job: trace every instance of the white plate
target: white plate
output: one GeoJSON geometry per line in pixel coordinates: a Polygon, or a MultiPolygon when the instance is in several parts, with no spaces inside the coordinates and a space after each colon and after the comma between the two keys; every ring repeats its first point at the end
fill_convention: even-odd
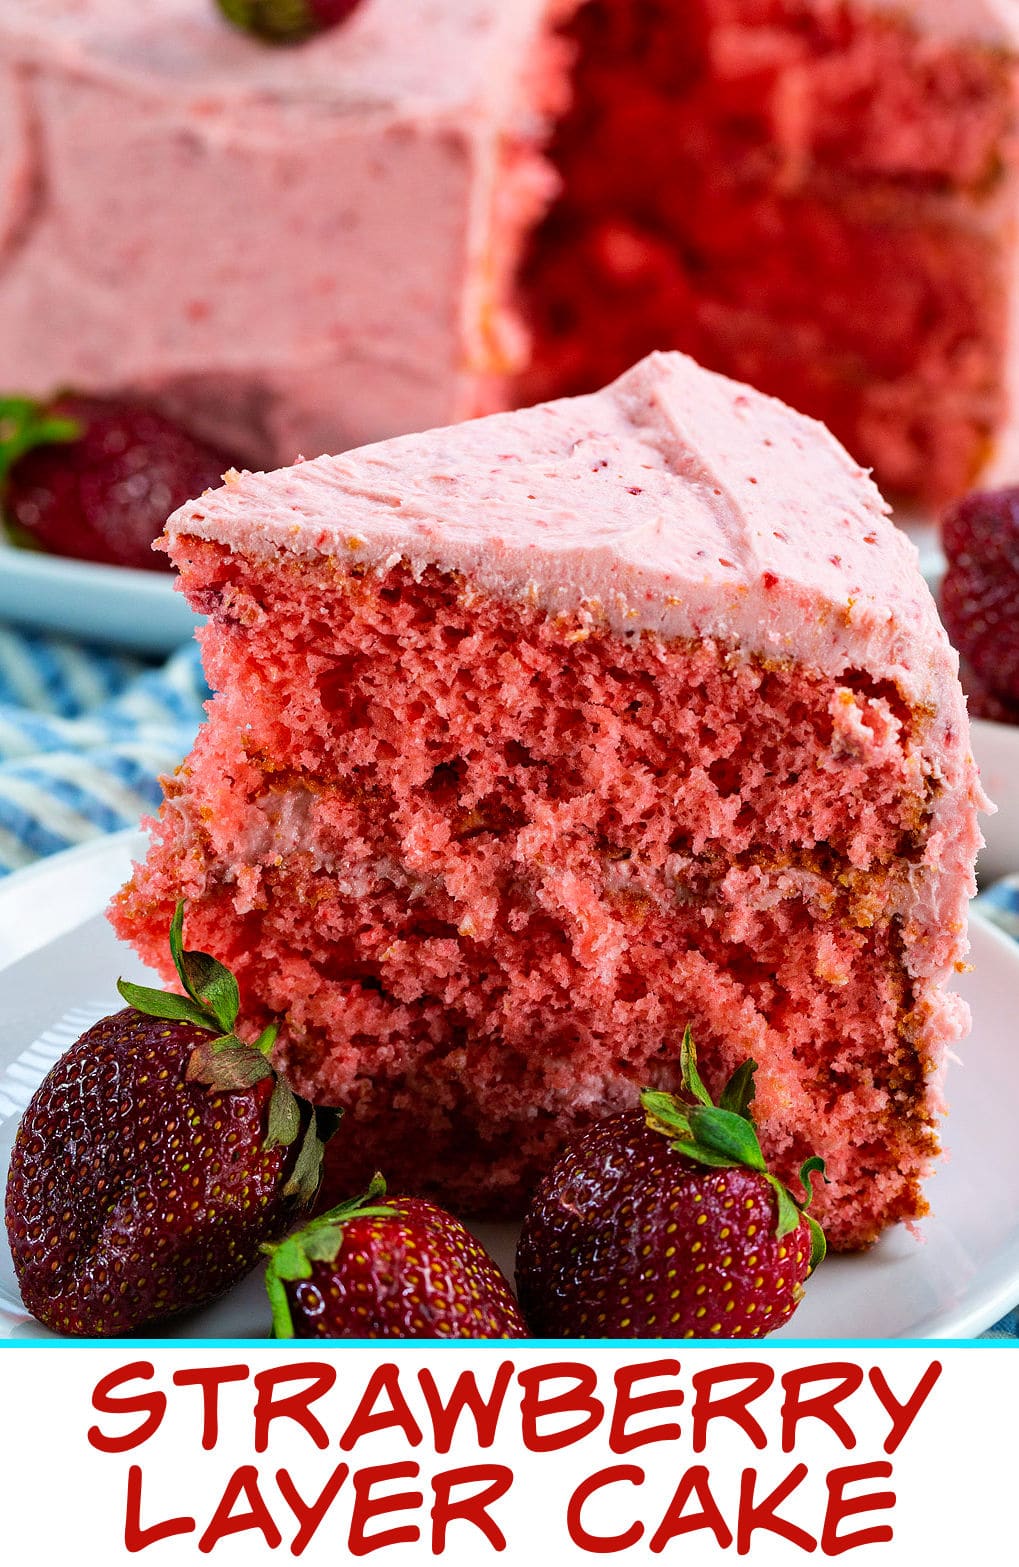
{"type": "Polygon", "coordinates": [[[1019,872],[1019,726],[974,719],[971,726],[973,754],[979,768],[984,788],[997,809],[995,814],[981,818],[981,826],[986,842],[979,861],[980,880],[985,883],[1011,873],[1019,872]]]}
{"type": "Polygon", "coordinates": [[[0,618],[37,629],[120,646],[139,652],[153,654],[169,653],[189,639],[197,622],[181,594],[174,589],[175,578],[168,573],[86,563],[16,548],[8,544],[0,531],[0,618]]]}
{"type": "MultiPolygon", "coordinates": [[[[1019,990],[1019,948],[978,918],[973,924],[973,971],[962,983],[974,1014],[974,1031],[965,1048],[966,1067],[953,1066],[948,1081],[953,1110],[946,1127],[949,1155],[928,1189],[935,1215],[921,1225],[922,1240],[898,1228],[866,1254],[830,1258],[809,1284],[804,1304],[780,1336],[791,1338],[966,1338],[982,1332],[1019,1301],[1019,1140],[1015,1135],[1015,1105],[1019,1100],[1019,1052],[1015,1047],[1014,1019],[1019,990]]],[[[5,1178],[16,1117],[52,1061],[91,1020],[121,1005],[114,986],[117,976],[145,979],[145,970],[114,936],[101,912],[145,846],[141,836],[129,831],[53,857],[0,883],[0,1177],[5,1178]]],[[[217,1306],[175,1324],[171,1336],[265,1337],[268,1318],[261,1282],[255,1275],[217,1306]]],[[[48,1337],[20,1305],[5,1239],[0,1252],[0,1337],[48,1337]]],[[[515,1233],[510,1225],[478,1226],[477,1230],[510,1274],[515,1233]]]]}

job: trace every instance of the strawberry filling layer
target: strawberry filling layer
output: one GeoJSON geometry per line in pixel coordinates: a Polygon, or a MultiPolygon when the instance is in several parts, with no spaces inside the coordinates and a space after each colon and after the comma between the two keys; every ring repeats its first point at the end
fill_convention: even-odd
{"type": "Polygon", "coordinates": [[[966,488],[1003,413],[1002,361],[1010,286],[995,223],[987,221],[1014,112],[1010,71],[1004,58],[988,48],[922,39],[904,22],[855,7],[790,0],[695,0],[681,7],[629,0],[596,0],[579,11],[568,33],[576,50],[572,110],[561,120],[548,153],[561,179],[561,193],[535,235],[523,273],[522,306],[534,332],[534,359],[522,387],[529,399],[586,391],[608,381],[652,348],[681,348],[710,367],[751,383],[824,420],[885,486],[935,499],[966,488]]]}
{"type": "Polygon", "coordinates": [[[823,1155],[831,1181],[819,1202],[835,1246],[865,1245],[890,1221],[924,1211],[918,1185],[937,1146],[923,997],[910,981],[898,915],[923,867],[930,789],[916,745],[919,723],[893,687],[856,674],[836,683],[806,668],[765,664],[721,646],[625,637],[479,594],[459,578],[430,570],[417,582],[403,565],[358,578],[295,561],[268,572],[212,543],[179,542],[188,594],[212,616],[203,647],[216,698],[193,755],[172,783],[149,856],[115,906],[115,926],[156,968],[164,968],[169,917],[181,890],[189,901],[187,945],[211,951],[238,973],[247,1017],[285,1014],[284,1051],[298,1089],[350,1112],[332,1146],[334,1189],[357,1183],[378,1166],[395,1188],[439,1195],[461,1211],[514,1213],[572,1128],[634,1102],[639,1086],[678,1086],[680,1037],[690,1022],[706,1080],[714,1092],[747,1055],[758,1061],[758,1112],[765,1149],[788,1180],[810,1152],[823,1155]]]}

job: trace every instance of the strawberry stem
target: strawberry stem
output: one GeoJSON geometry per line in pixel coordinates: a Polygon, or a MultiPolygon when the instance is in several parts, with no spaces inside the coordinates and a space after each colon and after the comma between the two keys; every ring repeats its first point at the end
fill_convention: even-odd
{"type": "Polygon", "coordinates": [[[220,10],[227,19],[242,30],[264,39],[276,42],[297,42],[308,38],[318,30],[315,14],[308,0],[217,0],[220,10]]]}
{"type": "Polygon", "coordinates": [[[799,1203],[784,1184],[768,1170],[750,1111],[755,1092],[754,1080],[757,1064],[748,1059],[732,1074],[716,1106],[700,1077],[691,1028],[686,1026],[680,1050],[682,1090],[693,1103],[674,1095],[646,1088],[640,1095],[648,1126],[669,1139],[674,1149],[692,1160],[712,1168],[746,1168],[762,1174],[773,1188],[776,1199],[776,1234],[780,1238],[796,1230],[805,1221],[811,1234],[811,1272],[823,1258],[827,1247],[823,1231],[817,1220],[806,1211],[813,1199],[811,1176],[818,1172],[826,1182],[824,1159],[811,1155],[800,1168],[800,1180],[806,1196],[799,1203]]]}
{"type": "Polygon", "coordinates": [[[377,1171],[365,1192],[336,1206],[277,1243],[263,1245],[262,1249],[269,1259],[265,1277],[266,1290],[272,1311],[272,1337],[278,1339],[293,1338],[295,1334],[286,1284],[310,1278],[315,1262],[334,1263],[342,1243],[344,1225],[353,1218],[388,1218],[397,1216],[397,1208],[377,1201],[386,1194],[386,1181],[377,1171]]]}
{"type": "Polygon", "coordinates": [[[273,1079],[264,1147],[292,1147],[306,1128],[284,1193],[304,1208],[312,1202],[320,1184],[325,1144],[336,1130],[342,1111],[317,1108],[296,1094],[268,1059],[279,1034],[279,1023],[274,1019],[251,1044],[234,1033],[240,1007],[239,985],[232,972],[209,954],[185,950],[183,936],[184,900],[176,904],[169,931],[169,947],[185,995],[161,991],[118,979],[117,988],[124,1001],[145,1015],[189,1024],[215,1036],[196,1045],[188,1061],[187,1080],[198,1081],[221,1093],[249,1091],[264,1079],[273,1079]]]}
{"type": "Polygon", "coordinates": [[[21,397],[0,397],[0,490],[4,486],[11,469],[19,459],[38,447],[53,444],[64,444],[76,441],[82,434],[81,427],[76,421],[51,414],[40,404],[30,399],[21,397]]]}

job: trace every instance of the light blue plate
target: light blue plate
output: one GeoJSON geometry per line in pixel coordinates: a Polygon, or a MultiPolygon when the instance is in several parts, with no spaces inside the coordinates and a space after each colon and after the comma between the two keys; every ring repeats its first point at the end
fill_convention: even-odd
{"type": "Polygon", "coordinates": [[[167,654],[189,639],[198,623],[169,574],[67,560],[9,546],[0,533],[0,618],[36,629],[109,644],[148,654],[167,654]]]}

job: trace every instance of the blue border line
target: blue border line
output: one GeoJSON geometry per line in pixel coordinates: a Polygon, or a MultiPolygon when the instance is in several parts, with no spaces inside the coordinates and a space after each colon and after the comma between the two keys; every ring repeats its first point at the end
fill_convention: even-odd
{"type": "Polygon", "coordinates": [[[720,1338],[678,1339],[567,1339],[365,1338],[352,1339],[296,1338],[288,1341],[265,1338],[110,1338],[2,1339],[0,1349],[38,1349],[42,1348],[122,1350],[126,1352],[143,1349],[212,1349],[230,1351],[264,1349],[295,1352],[307,1357],[313,1350],[339,1346],[389,1352],[403,1348],[438,1348],[447,1350],[481,1348],[512,1356],[517,1347],[574,1353],[581,1356],[591,1350],[624,1349],[636,1352],[645,1346],[673,1350],[724,1346],[734,1353],[836,1348],[875,1349],[908,1348],[927,1350],[1019,1348],[1019,1338],[921,1339],[889,1338],[743,1339],[720,1338]]]}

